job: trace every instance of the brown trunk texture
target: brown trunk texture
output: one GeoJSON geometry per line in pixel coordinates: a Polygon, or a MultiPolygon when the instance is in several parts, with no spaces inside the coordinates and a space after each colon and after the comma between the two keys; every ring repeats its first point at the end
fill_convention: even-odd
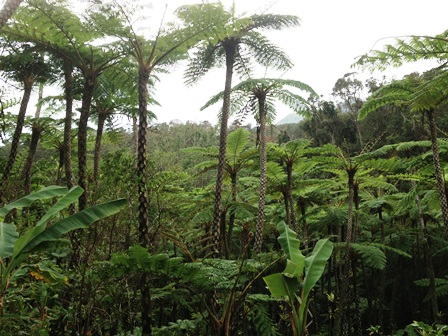
{"type": "Polygon", "coordinates": [[[108,111],[100,110],[98,112],[98,124],[96,137],[95,141],[94,158],[94,181],[96,182],[98,178],[99,174],[100,157],[101,153],[101,147],[104,125],[108,115],[108,111]]]}
{"type": "Polygon", "coordinates": [[[437,140],[437,134],[435,116],[435,112],[433,108],[427,111],[431,142],[433,157],[433,161],[438,190],[440,201],[442,216],[444,222],[445,228],[445,238],[448,238],[448,205],[445,186],[442,169],[441,170],[439,152],[437,140]]]}
{"type": "Polygon", "coordinates": [[[259,100],[259,107],[260,129],[260,187],[259,191],[258,212],[256,226],[255,240],[254,249],[256,253],[261,252],[262,247],[264,224],[264,213],[266,193],[267,175],[267,162],[266,139],[266,118],[265,101],[263,98],[259,100]]]}
{"type": "Polygon", "coordinates": [[[139,241],[142,246],[147,247],[149,246],[149,238],[148,215],[149,201],[147,193],[147,170],[146,153],[147,131],[147,109],[148,91],[147,87],[149,79],[150,70],[142,65],[139,69],[139,83],[138,87],[139,93],[139,118],[138,141],[137,171],[138,185],[138,219],[139,241]]]}
{"type": "Polygon", "coordinates": [[[79,198],[79,210],[86,209],[88,197],[87,180],[87,140],[88,120],[96,78],[96,74],[92,74],[89,76],[85,76],[84,88],[83,89],[82,102],[78,132],[78,183],[81,188],[84,189],[84,193],[79,198]]]}
{"type": "Polygon", "coordinates": [[[3,201],[4,191],[12,169],[15,162],[17,156],[20,139],[24,124],[25,116],[31,93],[32,89],[32,86],[34,82],[34,78],[31,77],[24,80],[24,91],[19,111],[17,118],[17,122],[15,130],[13,136],[12,140],[10,153],[0,183],[1,194],[0,201],[3,201]]]}
{"type": "Polygon", "coordinates": [[[71,155],[72,148],[71,145],[72,115],[73,115],[73,77],[72,73],[73,69],[72,66],[67,63],[64,66],[65,90],[66,109],[65,113],[64,128],[64,166],[66,178],[66,182],[68,189],[72,188],[75,184],[75,180],[73,174],[71,155]]]}
{"type": "Polygon", "coordinates": [[[213,257],[219,257],[221,248],[220,243],[220,218],[222,194],[226,156],[226,143],[228,130],[227,130],[229,114],[231,87],[233,72],[233,66],[235,61],[236,45],[232,43],[225,46],[226,52],[226,74],[223,104],[220,126],[219,153],[218,159],[217,174],[215,190],[214,209],[212,227],[213,257]]]}

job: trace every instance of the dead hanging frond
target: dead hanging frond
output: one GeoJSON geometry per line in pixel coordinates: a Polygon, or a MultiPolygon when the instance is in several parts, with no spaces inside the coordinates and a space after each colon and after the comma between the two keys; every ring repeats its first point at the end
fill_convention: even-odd
{"type": "Polygon", "coordinates": [[[252,97],[251,99],[247,100],[243,106],[239,108],[239,110],[235,113],[236,115],[236,119],[242,124],[247,117],[247,116],[253,113],[254,109],[256,108],[257,102],[256,97],[252,97]]]}

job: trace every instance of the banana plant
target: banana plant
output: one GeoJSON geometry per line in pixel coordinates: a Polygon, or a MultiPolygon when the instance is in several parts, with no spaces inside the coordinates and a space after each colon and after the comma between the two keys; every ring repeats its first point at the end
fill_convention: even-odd
{"type": "Polygon", "coordinates": [[[83,189],[77,186],[69,190],[67,188],[58,186],[50,186],[15,201],[0,208],[0,318],[3,314],[3,302],[11,281],[20,276],[25,274],[26,265],[25,261],[28,256],[40,251],[51,251],[65,241],[60,238],[71,230],[86,228],[96,221],[114,214],[120,211],[128,202],[124,199],[120,199],[104,203],[84,210],[67,217],[61,219],[55,218],[61,211],[77,200],[80,195],[84,192],[83,189]],[[36,200],[51,199],[55,197],[61,197],[43,216],[36,224],[35,226],[29,229],[20,236],[14,224],[5,223],[4,220],[9,211],[29,206],[36,200]],[[52,225],[48,225],[51,219],[52,225]]]}
{"type": "Polygon", "coordinates": [[[326,264],[332,253],[333,249],[333,243],[327,239],[322,239],[317,242],[311,254],[306,258],[300,250],[300,241],[296,238],[296,234],[283,220],[278,224],[277,228],[280,233],[278,240],[282,248],[286,255],[287,261],[285,270],[281,273],[272,274],[263,278],[269,290],[274,298],[278,298],[287,297],[289,301],[292,311],[291,316],[291,323],[294,336],[300,336],[307,335],[307,321],[309,298],[311,291],[321,277],[325,269],[326,264]]]}

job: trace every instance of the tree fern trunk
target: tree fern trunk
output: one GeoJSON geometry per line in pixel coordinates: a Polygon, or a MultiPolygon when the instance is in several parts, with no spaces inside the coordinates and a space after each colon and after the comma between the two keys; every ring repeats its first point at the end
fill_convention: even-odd
{"type": "Polygon", "coordinates": [[[222,194],[225,167],[227,134],[228,120],[229,116],[231,87],[233,72],[233,68],[235,60],[236,44],[232,43],[228,43],[225,47],[226,55],[226,74],[223,104],[220,126],[219,151],[215,192],[214,207],[212,229],[211,227],[213,243],[213,256],[218,257],[221,249],[220,244],[220,218],[222,194]]]}
{"type": "Polygon", "coordinates": [[[359,234],[360,234],[359,217],[359,184],[354,182],[353,185],[353,203],[355,211],[354,216],[354,221],[353,238],[352,242],[356,242],[359,234]]]}
{"type": "Polygon", "coordinates": [[[133,129],[132,138],[133,141],[135,158],[139,157],[138,156],[138,123],[137,119],[138,119],[136,115],[132,115],[132,125],[133,129]]]}
{"type": "Polygon", "coordinates": [[[31,190],[31,176],[32,164],[35,154],[37,150],[38,143],[42,132],[42,126],[37,122],[35,122],[32,127],[31,141],[27,158],[21,173],[21,176],[24,181],[24,189],[25,195],[29,194],[31,190]]]}
{"type": "Polygon", "coordinates": [[[348,217],[346,235],[346,240],[345,257],[342,277],[343,277],[339,299],[338,313],[342,315],[342,336],[347,336],[351,334],[350,329],[351,324],[350,317],[350,306],[352,301],[351,280],[352,267],[351,256],[351,244],[353,233],[353,212],[354,190],[354,177],[356,173],[356,170],[352,168],[347,168],[348,178],[349,195],[348,206],[348,217]]]}
{"type": "MultiPolygon", "coordinates": [[[[381,271],[380,282],[379,293],[379,297],[376,303],[377,309],[377,325],[383,325],[383,318],[384,314],[383,309],[385,301],[386,292],[387,272],[387,267],[384,267],[381,271]]],[[[378,212],[378,218],[381,224],[381,243],[385,245],[385,237],[386,239],[385,233],[384,222],[382,212],[382,208],[380,208],[378,212]]],[[[388,255],[386,250],[383,250],[387,258],[388,255]]]]}
{"type": "Polygon", "coordinates": [[[260,134],[260,186],[259,193],[258,210],[256,226],[255,241],[254,249],[256,253],[261,252],[262,246],[263,237],[264,221],[264,214],[266,193],[267,175],[267,162],[266,139],[266,117],[265,102],[265,98],[260,98],[259,101],[260,134]]]}
{"type": "Polygon", "coordinates": [[[282,194],[284,202],[286,217],[286,224],[287,222],[289,226],[291,221],[290,215],[291,217],[290,208],[290,203],[287,191],[282,191],[282,194]]]}
{"type": "Polygon", "coordinates": [[[148,215],[149,202],[147,192],[147,170],[146,153],[147,131],[147,111],[148,89],[147,87],[151,70],[143,65],[139,66],[139,83],[138,87],[139,93],[139,117],[138,140],[137,174],[138,184],[138,204],[139,241],[142,246],[147,247],[149,246],[149,238],[148,215]]]}
{"type": "Polygon", "coordinates": [[[98,123],[96,137],[95,141],[94,158],[94,182],[96,182],[98,178],[99,172],[100,158],[101,152],[102,134],[103,136],[104,125],[108,115],[108,111],[99,110],[98,113],[98,123]]]}
{"type": "Polygon", "coordinates": [[[226,244],[225,249],[226,247],[226,258],[229,258],[230,252],[230,247],[235,219],[235,203],[237,199],[237,177],[236,173],[232,173],[231,176],[232,189],[231,192],[232,197],[232,201],[234,204],[230,210],[229,221],[228,229],[227,233],[226,244]]]}
{"type": "Polygon", "coordinates": [[[287,194],[288,192],[288,201],[290,205],[289,208],[290,213],[289,218],[290,222],[288,223],[293,231],[297,233],[298,229],[296,221],[295,210],[294,206],[293,189],[293,184],[292,173],[293,171],[292,162],[288,163],[287,162],[286,169],[287,173],[288,189],[287,194]]]}
{"type": "MultiPolygon", "coordinates": [[[[306,218],[306,205],[304,201],[301,201],[299,202],[301,214],[302,229],[303,235],[302,239],[303,239],[305,251],[306,250],[308,249],[308,225],[306,218]]],[[[330,229],[329,232],[331,232],[330,229]]]]}
{"type": "Polygon", "coordinates": [[[22,132],[25,120],[25,116],[31,93],[34,81],[34,77],[29,77],[24,80],[24,90],[22,99],[17,119],[16,127],[13,136],[12,140],[10,153],[0,183],[0,195],[2,196],[0,201],[3,201],[3,197],[5,188],[17,156],[20,139],[22,132]]]}
{"type": "Polygon", "coordinates": [[[64,125],[64,167],[66,179],[67,187],[70,189],[75,185],[72,166],[71,154],[72,150],[71,143],[71,138],[73,107],[73,67],[66,62],[64,65],[65,91],[65,95],[66,107],[64,125]]]}
{"type": "Polygon", "coordinates": [[[79,198],[79,210],[85,209],[87,205],[88,194],[87,181],[87,142],[88,120],[96,78],[96,74],[93,73],[85,77],[82,99],[82,103],[78,131],[78,183],[80,187],[84,189],[84,193],[79,198]]]}
{"type": "MultiPolygon", "coordinates": [[[[150,244],[148,219],[149,201],[147,191],[147,164],[146,153],[147,131],[147,121],[148,83],[151,70],[144,64],[139,64],[139,80],[138,84],[139,96],[139,119],[138,138],[137,169],[138,191],[138,219],[139,241],[142,246],[147,248],[150,244]]],[[[142,335],[152,335],[152,323],[151,296],[148,275],[142,274],[140,280],[141,310],[141,315],[142,335]]]]}
{"type": "Polygon", "coordinates": [[[425,220],[424,218],[419,195],[417,193],[416,199],[420,220],[420,225],[422,236],[422,240],[424,251],[425,261],[427,274],[429,281],[429,288],[428,297],[430,298],[432,315],[432,320],[436,323],[441,323],[438,306],[438,298],[436,290],[435,279],[435,272],[430,248],[425,220]]]}
{"type": "Polygon", "coordinates": [[[22,169],[21,176],[24,181],[24,187],[25,195],[29,195],[31,188],[31,172],[33,160],[36,152],[38,143],[42,132],[42,126],[40,125],[38,120],[40,116],[41,110],[41,102],[43,95],[43,90],[44,84],[40,82],[39,88],[38,101],[38,105],[36,109],[35,116],[35,120],[32,126],[32,131],[30,145],[28,153],[27,158],[22,169]]]}
{"type": "Polygon", "coordinates": [[[435,113],[434,109],[427,110],[427,113],[431,140],[431,144],[433,156],[433,161],[435,172],[441,207],[442,215],[445,227],[445,238],[448,238],[448,205],[444,180],[442,170],[441,171],[439,152],[437,140],[437,133],[436,128],[435,113]]]}
{"type": "Polygon", "coordinates": [[[58,171],[55,185],[61,185],[62,181],[62,173],[64,165],[64,153],[63,144],[59,143],[58,143],[56,147],[58,151],[59,156],[58,171]]]}
{"type": "Polygon", "coordinates": [[[347,168],[348,178],[349,197],[348,202],[348,218],[347,223],[346,238],[346,242],[347,256],[348,258],[348,253],[350,250],[350,245],[352,241],[353,237],[353,216],[354,194],[354,177],[356,173],[356,169],[352,168],[347,168]]]}

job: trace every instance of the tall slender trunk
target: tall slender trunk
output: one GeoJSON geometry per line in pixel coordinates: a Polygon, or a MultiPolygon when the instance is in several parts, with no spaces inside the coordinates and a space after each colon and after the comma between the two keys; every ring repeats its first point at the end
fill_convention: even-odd
{"type": "Polygon", "coordinates": [[[293,163],[289,161],[286,165],[287,177],[287,183],[288,181],[287,190],[287,195],[288,201],[290,205],[289,209],[290,213],[289,217],[290,221],[288,224],[290,225],[291,229],[297,233],[298,231],[298,225],[297,227],[295,212],[293,194],[293,180],[292,176],[293,170],[293,163]]]}
{"type": "Polygon", "coordinates": [[[32,164],[35,154],[37,150],[37,146],[42,132],[42,124],[41,126],[38,120],[40,116],[41,110],[41,101],[43,97],[43,90],[44,84],[41,82],[39,86],[38,103],[35,114],[35,120],[32,126],[32,131],[30,145],[27,158],[22,169],[21,176],[24,181],[24,187],[25,195],[29,194],[31,190],[31,174],[32,164]]]}
{"type": "MultiPolygon", "coordinates": [[[[387,274],[387,267],[384,267],[381,271],[380,283],[379,290],[379,297],[376,302],[377,310],[377,325],[383,325],[383,319],[384,313],[383,308],[385,305],[386,288],[387,274]]],[[[378,211],[378,218],[381,224],[381,243],[384,244],[386,239],[385,233],[384,222],[382,213],[384,213],[381,206],[378,211]]],[[[387,257],[387,251],[383,249],[383,251],[387,257]]]]}
{"type": "MultiPolygon", "coordinates": [[[[426,224],[423,215],[420,198],[417,193],[416,199],[420,220],[420,225],[422,236],[422,240],[424,251],[425,260],[427,275],[429,279],[429,290],[428,297],[430,298],[432,315],[432,319],[437,323],[441,323],[441,321],[438,306],[438,297],[436,289],[435,278],[435,273],[431,251],[427,231],[426,224]]],[[[415,182],[413,184],[415,187],[415,182]]]]}
{"type": "Polygon", "coordinates": [[[24,124],[26,112],[30,97],[34,80],[34,76],[31,76],[24,79],[24,90],[22,99],[17,119],[16,127],[13,135],[10,153],[2,177],[0,181],[0,201],[3,201],[4,193],[5,188],[17,156],[20,139],[22,132],[24,124]]]}
{"type": "Polygon", "coordinates": [[[94,158],[94,182],[96,182],[99,174],[100,156],[101,152],[102,134],[103,136],[104,125],[108,115],[109,115],[109,111],[106,109],[98,109],[98,123],[96,137],[95,141],[94,158]]]}
{"type": "Polygon", "coordinates": [[[437,140],[437,134],[435,116],[435,111],[432,107],[427,113],[430,133],[432,151],[433,157],[433,161],[439,196],[441,206],[442,216],[444,222],[445,228],[445,238],[448,239],[448,205],[445,186],[445,182],[443,176],[442,170],[440,165],[440,161],[438,145],[437,140]]]}
{"type": "Polygon", "coordinates": [[[346,336],[351,334],[350,327],[350,306],[352,302],[351,279],[352,279],[351,244],[353,236],[353,214],[354,192],[354,178],[356,173],[356,169],[352,167],[347,169],[349,194],[348,207],[348,215],[346,237],[345,258],[343,267],[341,289],[339,295],[339,299],[338,314],[342,314],[342,336],[346,336]]]}
{"type": "Polygon", "coordinates": [[[291,221],[291,217],[290,219],[291,214],[290,209],[290,203],[288,195],[288,193],[286,190],[282,190],[281,192],[283,197],[285,209],[286,217],[286,223],[288,223],[288,226],[291,221]]]}
{"type": "Polygon", "coordinates": [[[67,61],[64,65],[65,91],[65,98],[66,104],[64,126],[64,145],[63,143],[64,150],[64,167],[67,187],[70,189],[75,185],[75,179],[73,173],[71,155],[72,150],[71,143],[72,117],[73,119],[73,68],[67,61]]]}
{"type": "Polygon", "coordinates": [[[148,215],[149,201],[147,193],[147,170],[146,153],[147,131],[147,111],[148,89],[147,87],[151,70],[146,67],[140,65],[139,70],[139,83],[138,87],[139,93],[139,118],[138,141],[137,173],[138,183],[138,204],[139,241],[142,246],[147,247],[149,246],[149,238],[148,215]]]}
{"type": "Polygon", "coordinates": [[[223,105],[220,124],[220,128],[219,151],[215,192],[214,207],[212,229],[211,227],[213,243],[213,256],[218,257],[221,249],[220,242],[220,218],[222,194],[224,175],[226,156],[226,148],[228,128],[228,122],[230,106],[230,102],[231,86],[233,74],[233,68],[235,60],[236,48],[236,44],[231,42],[230,42],[225,45],[226,59],[226,74],[224,94],[223,101],[223,105]]]}
{"type": "MultiPolygon", "coordinates": [[[[75,179],[72,166],[72,141],[71,136],[73,112],[73,67],[69,62],[65,62],[63,67],[65,84],[64,82],[65,100],[65,113],[63,137],[62,154],[60,151],[60,160],[63,156],[63,162],[66,181],[66,184],[69,189],[76,185],[75,179]]],[[[76,231],[72,231],[69,235],[72,246],[72,251],[69,262],[68,268],[73,268],[77,263],[78,265],[80,250],[80,240],[76,231]]],[[[72,301],[73,295],[71,291],[65,291],[62,296],[62,304],[64,309],[67,309],[72,301]]],[[[58,329],[66,331],[67,325],[62,317],[57,320],[58,329]]],[[[75,214],[75,205],[73,202],[69,207],[70,214],[75,214]]]]}
{"type": "Polygon", "coordinates": [[[25,195],[30,194],[31,190],[31,178],[32,164],[35,154],[37,150],[38,143],[42,132],[42,126],[36,121],[32,126],[32,131],[30,145],[28,155],[25,163],[21,173],[21,178],[24,179],[24,189],[25,195]]]}
{"type": "Polygon", "coordinates": [[[348,215],[346,235],[346,244],[347,252],[349,252],[351,243],[353,238],[353,210],[355,191],[354,178],[356,173],[356,169],[351,167],[347,169],[348,177],[349,198],[348,203],[348,215]]]}
{"type": "Polygon", "coordinates": [[[256,226],[256,230],[254,248],[255,252],[257,253],[261,252],[262,246],[263,237],[264,221],[264,213],[266,193],[267,175],[267,164],[266,135],[266,118],[265,101],[265,97],[260,97],[258,102],[259,104],[260,132],[260,187],[259,191],[258,212],[256,226]]]}
{"type": "Polygon", "coordinates": [[[298,204],[300,207],[301,216],[302,228],[303,235],[302,240],[303,238],[304,246],[305,250],[308,250],[308,240],[309,242],[308,235],[308,225],[306,217],[306,204],[304,200],[300,200],[298,203],[298,204]]]}
{"type": "Polygon", "coordinates": [[[79,198],[79,210],[86,209],[88,197],[87,180],[87,141],[88,121],[95,83],[97,76],[95,72],[88,75],[85,75],[85,79],[82,98],[82,102],[78,132],[78,183],[80,187],[84,189],[84,193],[79,198]]]}
{"type": "Polygon", "coordinates": [[[132,138],[133,141],[135,158],[137,158],[138,154],[138,119],[136,115],[132,115],[132,125],[133,129],[132,138]]]}
{"type": "Polygon", "coordinates": [[[237,174],[235,173],[231,173],[231,192],[232,202],[234,203],[230,210],[229,221],[228,229],[227,234],[225,250],[226,248],[226,258],[229,258],[230,252],[230,247],[235,219],[235,203],[237,199],[237,174]]]}
{"type": "Polygon", "coordinates": [[[62,173],[64,165],[64,152],[63,143],[58,142],[56,146],[56,148],[58,151],[59,157],[58,170],[55,184],[57,185],[61,185],[62,181],[62,173]]]}
{"type": "MultiPolygon", "coordinates": [[[[147,248],[150,244],[149,233],[148,219],[149,201],[147,191],[147,170],[146,153],[147,131],[147,117],[148,83],[151,69],[143,64],[139,64],[139,80],[138,84],[139,96],[139,118],[138,141],[137,171],[138,187],[138,219],[139,241],[142,246],[147,248]]],[[[142,274],[140,280],[141,310],[142,335],[151,335],[152,329],[151,295],[147,275],[142,274]]]]}
{"type": "Polygon", "coordinates": [[[353,242],[356,242],[359,234],[360,234],[359,217],[359,184],[354,182],[353,185],[353,202],[355,211],[354,216],[354,220],[353,227],[354,225],[353,232],[353,242]]]}

